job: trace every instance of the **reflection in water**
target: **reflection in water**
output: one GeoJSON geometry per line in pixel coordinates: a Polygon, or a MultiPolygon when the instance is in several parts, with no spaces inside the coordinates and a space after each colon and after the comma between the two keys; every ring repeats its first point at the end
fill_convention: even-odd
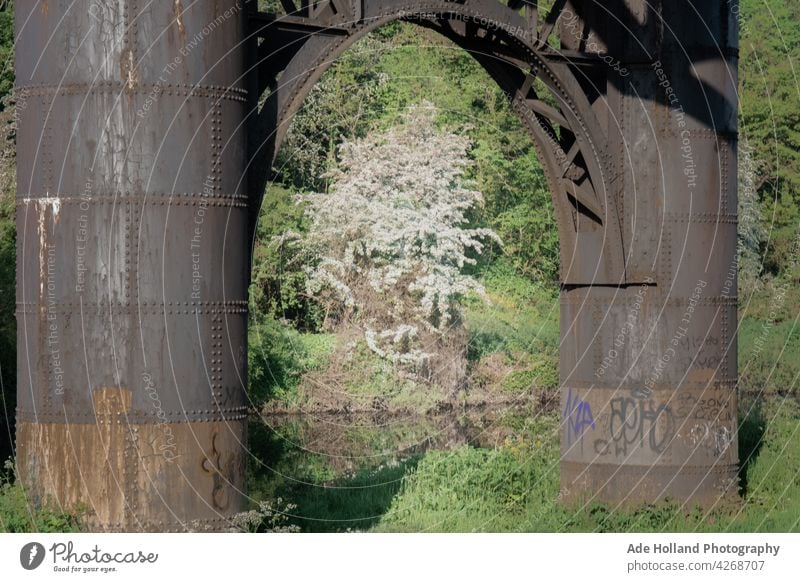
{"type": "Polygon", "coordinates": [[[427,416],[407,415],[271,415],[252,419],[250,425],[250,449],[249,494],[254,500],[283,498],[298,506],[291,519],[305,531],[331,531],[362,530],[374,525],[387,510],[400,488],[403,476],[414,469],[417,462],[427,451],[449,449],[464,446],[494,448],[516,438],[528,419],[554,412],[529,405],[427,416]]]}
{"type": "MultiPolygon", "coordinates": [[[[292,503],[290,522],[305,531],[342,531],[399,526],[399,530],[418,531],[425,528],[467,531],[475,529],[515,530],[523,520],[530,531],[548,531],[561,528],[565,519],[576,528],[597,526],[568,521],[576,517],[557,505],[560,497],[558,471],[560,415],[553,407],[531,404],[428,416],[378,414],[368,415],[273,415],[250,419],[251,460],[248,481],[249,492],[254,501],[280,499],[292,503]],[[454,449],[452,453],[433,452],[454,449]],[[413,472],[413,479],[403,480],[413,472]]],[[[748,471],[757,462],[768,422],[761,406],[767,405],[761,396],[752,397],[743,390],[740,402],[739,439],[741,488],[746,499],[749,489],[748,471]]]]}

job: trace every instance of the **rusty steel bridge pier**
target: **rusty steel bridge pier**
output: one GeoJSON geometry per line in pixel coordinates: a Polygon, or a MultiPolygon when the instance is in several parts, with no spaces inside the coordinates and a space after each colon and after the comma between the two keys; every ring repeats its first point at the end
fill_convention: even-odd
{"type": "Polygon", "coordinates": [[[243,509],[248,258],[247,231],[248,208],[244,182],[246,93],[242,76],[243,12],[234,2],[124,2],[81,0],[71,3],[24,0],[16,3],[16,97],[27,100],[18,127],[18,392],[17,467],[33,501],[49,499],[64,507],[84,506],[93,529],[163,531],[224,528],[230,515],[243,509]]]}
{"type": "Polygon", "coordinates": [[[666,499],[709,506],[736,491],[738,465],[736,378],[737,75],[738,35],[735,1],[557,0],[548,12],[532,0],[280,0],[281,13],[261,13],[255,0],[205,0],[174,2],[80,0],[70,3],[22,0],[15,4],[17,100],[24,100],[18,127],[17,270],[18,365],[17,468],[32,500],[88,509],[90,526],[96,530],[163,531],[227,528],[232,515],[246,508],[245,477],[247,402],[247,301],[252,237],[271,165],[294,115],[324,72],[353,44],[386,23],[401,19],[434,30],[471,53],[508,97],[535,144],[551,190],[560,239],[561,282],[561,496],[571,502],[603,501],[614,507],[666,499]]]}
{"type": "Polygon", "coordinates": [[[606,86],[610,194],[619,197],[625,260],[624,285],[605,285],[609,280],[564,285],[561,294],[561,494],[580,502],[603,501],[615,506],[670,499],[691,508],[696,502],[708,507],[738,492],[737,397],[737,93],[738,23],[731,2],[621,2],[631,10],[622,30],[594,2],[585,1],[574,10],[610,55],[623,55],[624,71],[606,86]],[[594,17],[605,23],[592,30],[594,17]]]}

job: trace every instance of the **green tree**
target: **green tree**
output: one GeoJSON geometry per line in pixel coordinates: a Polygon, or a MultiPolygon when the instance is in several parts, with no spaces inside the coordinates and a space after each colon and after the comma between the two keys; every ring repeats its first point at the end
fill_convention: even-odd
{"type": "Polygon", "coordinates": [[[754,185],[760,196],[763,220],[770,230],[769,235],[770,242],[765,267],[768,273],[779,275],[789,265],[789,252],[800,221],[798,209],[800,201],[800,86],[796,68],[800,60],[800,3],[782,0],[740,0],[740,96],[741,100],[740,131],[753,148],[752,154],[756,168],[754,185]]]}
{"type": "MultiPolygon", "coordinates": [[[[0,0],[0,100],[11,92],[14,82],[14,19],[13,0],[0,0]]],[[[0,102],[0,109],[6,107],[0,102]]]]}
{"type": "Polygon", "coordinates": [[[10,95],[14,82],[14,17],[12,0],[0,0],[0,379],[3,388],[0,397],[0,461],[10,456],[13,450],[13,426],[16,398],[16,340],[15,299],[15,208],[16,184],[15,159],[15,131],[12,113],[14,109],[10,95]]]}
{"type": "Polygon", "coordinates": [[[16,253],[15,208],[16,184],[15,157],[15,130],[12,113],[15,108],[7,96],[2,102],[6,105],[0,113],[0,368],[2,384],[2,393],[0,401],[0,458],[5,459],[12,454],[13,431],[16,397],[16,321],[14,316],[16,291],[15,279],[16,253]]]}

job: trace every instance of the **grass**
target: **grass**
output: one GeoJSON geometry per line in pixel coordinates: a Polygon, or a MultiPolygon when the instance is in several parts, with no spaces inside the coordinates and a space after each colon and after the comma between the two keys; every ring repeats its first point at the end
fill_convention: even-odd
{"type": "Polygon", "coordinates": [[[291,401],[296,397],[299,384],[304,375],[325,365],[336,344],[335,336],[328,334],[301,333],[291,327],[264,316],[251,325],[248,336],[249,350],[248,355],[249,363],[250,397],[255,406],[260,407],[269,400],[291,401]]]}
{"type": "Polygon", "coordinates": [[[461,447],[451,451],[436,451],[427,454],[403,483],[400,493],[377,528],[380,531],[435,531],[458,532],[483,531],[517,531],[519,522],[526,514],[526,508],[543,505],[547,500],[550,483],[547,478],[548,466],[543,457],[533,456],[526,461],[507,447],[496,449],[480,449],[469,447],[461,447]]]}
{"type": "Polygon", "coordinates": [[[437,386],[419,384],[400,375],[393,365],[378,356],[370,350],[365,341],[359,339],[352,348],[344,356],[344,360],[337,371],[340,379],[338,384],[346,395],[354,397],[359,405],[374,404],[377,408],[416,411],[422,414],[436,406],[437,400],[445,396],[437,386]]]}
{"type": "Polygon", "coordinates": [[[743,297],[739,309],[741,318],[738,339],[738,354],[740,385],[746,387],[748,391],[765,394],[782,394],[797,393],[796,380],[800,374],[800,326],[796,326],[797,306],[800,301],[800,289],[797,285],[797,281],[784,278],[769,282],[751,296],[743,297]]]}
{"type": "Polygon", "coordinates": [[[288,523],[308,532],[325,532],[369,529],[384,515],[400,487],[404,474],[415,464],[415,456],[397,460],[392,454],[380,455],[386,449],[394,451],[398,438],[416,442],[425,437],[406,427],[383,427],[370,431],[365,428],[326,427],[321,420],[313,426],[291,421],[278,428],[253,421],[250,426],[250,450],[258,458],[269,463],[250,462],[248,491],[255,504],[275,499],[288,499],[295,507],[288,516],[288,523]],[[402,434],[394,434],[397,428],[402,434]]]}
{"type": "Polygon", "coordinates": [[[467,302],[465,308],[465,320],[469,335],[469,353],[471,362],[479,362],[482,358],[498,353],[513,355],[523,353],[533,356],[544,354],[552,358],[557,355],[560,337],[558,297],[553,290],[541,287],[518,275],[502,261],[489,268],[482,281],[486,289],[488,302],[475,298],[467,302]]]}
{"type": "Polygon", "coordinates": [[[6,466],[6,476],[0,475],[0,532],[7,533],[49,532],[60,533],[78,532],[83,530],[80,515],[73,514],[50,506],[38,506],[29,499],[21,485],[14,482],[12,466],[7,461],[6,466]]]}
{"type": "Polygon", "coordinates": [[[800,531],[800,422],[800,407],[795,400],[774,400],[763,413],[755,408],[742,422],[741,442],[744,494],[741,506],[720,508],[707,513],[697,509],[686,512],[675,505],[644,506],[630,511],[613,511],[608,506],[597,503],[573,510],[559,502],[558,464],[558,438],[545,422],[519,440],[493,450],[465,447],[452,451],[429,452],[404,480],[400,491],[385,516],[376,527],[377,531],[422,531],[455,532],[483,531],[626,532],[692,531],[713,532],[800,531]],[[547,438],[531,441],[535,434],[544,434],[547,438]],[[762,442],[755,441],[764,429],[762,442]],[[750,452],[756,452],[756,457],[747,458],[750,452]]]}
{"type": "Polygon", "coordinates": [[[519,275],[505,261],[499,260],[492,264],[484,275],[482,281],[486,289],[488,301],[473,298],[465,304],[465,324],[469,334],[468,354],[471,370],[471,389],[479,388],[491,394],[518,396],[529,394],[534,390],[553,390],[558,386],[559,312],[558,299],[553,289],[542,287],[519,275]]]}
{"type": "Polygon", "coordinates": [[[288,491],[294,503],[298,506],[297,513],[290,517],[291,522],[299,526],[303,532],[332,532],[354,530],[367,530],[378,523],[389,507],[401,486],[402,480],[407,471],[414,466],[415,459],[407,459],[369,469],[362,469],[336,480],[322,484],[297,484],[288,491]]]}
{"type": "Polygon", "coordinates": [[[270,393],[258,385],[260,377],[283,378],[278,389],[272,388],[268,409],[292,413],[345,413],[386,411],[424,414],[436,408],[438,402],[446,398],[445,391],[435,385],[418,383],[400,374],[393,364],[381,358],[370,350],[363,339],[357,338],[348,342],[340,337],[332,343],[315,341],[319,334],[297,334],[296,344],[315,347],[303,352],[285,350],[278,354],[272,351],[276,358],[265,362],[264,371],[252,381],[257,387],[250,391],[259,394],[270,393]]]}

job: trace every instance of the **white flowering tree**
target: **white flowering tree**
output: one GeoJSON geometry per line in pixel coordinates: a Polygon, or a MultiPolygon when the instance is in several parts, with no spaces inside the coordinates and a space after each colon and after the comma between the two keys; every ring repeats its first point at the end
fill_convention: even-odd
{"type": "Polygon", "coordinates": [[[482,196],[463,179],[470,162],[468,153],[471,143],[466,137],[440,131],[435,126],[436,110],[427,103],[408,109],[401,124],[386,132],[342,144],[340,167],[333,173],[331,194],[302,195],[311,224],[310,232],[302,237],[289,233],[284,239],[299,242],[315,259],[308,271],[308,292],[327,307],[329,326],[356,325],[361,329],[371,350],[417,374],[435,375],[435,357],[441,357],[448,333],[460,328],[458,300],[470,292],[485,293],[481,285],[464,271],[483,250],[487,240],[501,241],[494,232],[485,228],[470,228],[468,214],[477,205],[482,204],[482,196]]]}
{"type": "Polygon", "coordinates": [[[758,191],[756,183],[758,174],[758,165],[754,158],[753,147],[745,139],[740,142],[739,147],[738,181],[739,185],[738,206],[738,273],[739,291],[741,295],[749,295],[759,288],[761,275],[763,270],[763,245],[768,236],[761,217],[758,199],[758,191]]]}

